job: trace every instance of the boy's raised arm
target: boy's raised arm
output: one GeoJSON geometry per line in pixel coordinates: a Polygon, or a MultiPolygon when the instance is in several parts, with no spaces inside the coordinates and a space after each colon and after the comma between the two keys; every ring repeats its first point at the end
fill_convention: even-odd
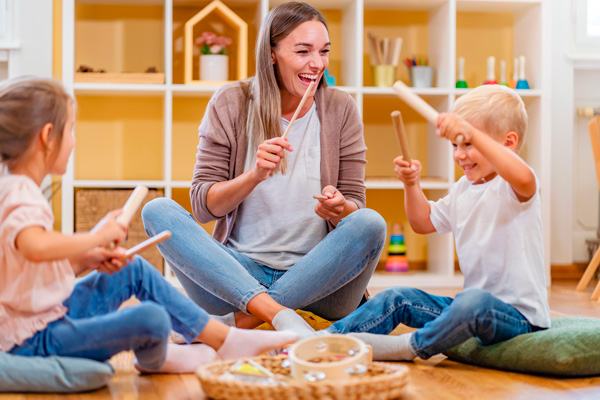
{"type": "Polygon", "coordinates": [[[536,182],[534,173],[528,165],[519,156],[514,150],[518,143],[518,135],[514,132],[510,132],[505,135],[503,144],[496,141],[486,134],[476,129],[470,141],[490,163],[501,177],[509,183],[520,201],[524,202],[530,199],[535,193],[536,189],[536,182]]]}

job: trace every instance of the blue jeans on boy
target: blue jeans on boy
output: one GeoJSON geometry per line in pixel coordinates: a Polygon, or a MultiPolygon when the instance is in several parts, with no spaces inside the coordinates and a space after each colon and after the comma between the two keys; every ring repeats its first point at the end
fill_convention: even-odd
{"type": "Polygon", "coordinates": [[[412,350],[423,360],[459,345],[472,337],[476,337],[482,344],[488,345],[507,340],[519,335],[537,330],[519,311],[484,290],[474,288],[466,289],[454,298],[432,295],[418,289],[405,287],[393,287],[379,293],[348,316],[334,323],[327,331],[334,333],[365,332],[379,334],[388,334],[401,323],[417,329],[412,336],[410,343],[412,350]]]}
{"type": "Polygon", "coordinates": [[[247,303],[258,294],[267,293],[280,304],[291,309],[304,309],[328,319],[338,319],[347,315],[358,306],[377,263],[386,239],[386,222],[377,212],[367,209],[360,209],[343,218],[325,238],[288,271],[277,270],[258,264],[248,257],[216,241],[196,222],[193,216],[173,200],[159,198],[147,203],[141,212],[147,234],[151,236],[165,229],[171,230],[173,236],[169,241],[159,244],[159,249],[186,291],[189,297],[211,314],[222,315],[240,310],[247,312],[247,303]]]}
{"type": "Polygon", "coordinates": [[[159,369],[164,362],[168,335],[172,328],[183,335],[189,342],[203,330],[210,316],[170,284],[164,278],[154,267],[141,257],[135,256],[134,260],[115,274],[92,272],[76,283],[73,293],[63,304],[69,309],[64,317],[50,323],[46,328],[25,341],[22,345],[13,347],[10,354],[29,356],[46,356],[55,355],[86,358],[103,361],[124,350],[133,350],[141,366],[148,369],[159,369]],[[133,295],[140,300],[141,304],[117,311],[120,306],[133,295]]]}

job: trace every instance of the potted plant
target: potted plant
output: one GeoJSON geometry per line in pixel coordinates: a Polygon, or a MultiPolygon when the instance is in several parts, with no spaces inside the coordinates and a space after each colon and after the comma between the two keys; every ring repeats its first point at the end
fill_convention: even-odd
{"type": "Polygon", "coordinates": [[[228,80],[228,54],[226,46],[230,45],[233,41],[229,38],[224,36],[219,36],[212,32],[203,32],[201,36],[196,39],[195,43],[200,46],[200,79],[203,81],[219,82],[228,80]]]}

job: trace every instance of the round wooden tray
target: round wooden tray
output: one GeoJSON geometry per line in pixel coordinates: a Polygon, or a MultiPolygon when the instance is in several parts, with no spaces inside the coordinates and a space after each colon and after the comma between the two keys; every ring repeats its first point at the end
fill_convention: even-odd
{"type": "Polygon", "coordinates": [[[408,368],[401,365],[377,362],[373,362],[367,366],[367,372],[362,375],[340,380],[326,380],[314,382],[296,380],[289,377],[290,370],[286,355],[278,356],[263,356],[250,358],[275,375],[275,379],[268,382],[230,378],[224,379],[223,374],[228,372],[231,367],[236,361],[219,361],[200,367],[196,372],[205,393],[209,398],[217,400],[309,400],[315,399],[340,400],[355,400],[376,399],[386,400],[397,399],[404,394],[408,380],[408,368]]]}

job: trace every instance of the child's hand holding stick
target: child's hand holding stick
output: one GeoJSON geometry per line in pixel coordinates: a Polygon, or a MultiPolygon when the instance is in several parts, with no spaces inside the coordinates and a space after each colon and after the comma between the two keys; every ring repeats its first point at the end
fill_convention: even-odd
{"type": "MultiPolygon", "coordinates": [[[[408,145],[403,123],[400,111],[392,111],[391,115],[397,138],[401,149],[402,155],[404,160],[409,163],[409,168],[412,163],[412,160],[409,154],[408,145]]],[[[414,181],[406,184],[409,185],[414,185],[414,181]]]]}
{"type": "MultiPolygon", "coordinates": [[[[399,80],[394,83],[393,88],[398,96],[408,105],[424,117],[429,122],[438,128],[438,112],[410,89],[401,81],[399,80]]],[[[465,138],[462,135],[458,134],[455,138],[456,143],[461,144],[465,138]]]]}

